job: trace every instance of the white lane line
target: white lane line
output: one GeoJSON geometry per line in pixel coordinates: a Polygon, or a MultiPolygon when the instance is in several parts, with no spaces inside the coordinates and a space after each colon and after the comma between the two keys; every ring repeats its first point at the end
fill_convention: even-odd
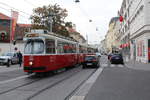
{"type": "Polygon", "coordinates": [[[101,64],[102,67],[108,67],[108,64],[101,64]]]}
{"type": "Polygon", "coordinates": [[[99,68],[90,78],[86,81],[87,85],[89,83],[94,83],[103,70],[103,68],[99,68]]]}
{"type": "Polygon", "coordinates": [[[111,63],[110,67],[116,67],[116,65],[112,65],[111,63]]]}
{"type": "Polygon", "coordinates": [[[29,75],[26,75],[18,77],[11,79],[3,81],[0,82],[0,84],[4,84],[7,83],[21,79],[26,78],[31,76],[33,74],[29,75]]]}
{"type": "Polygon", "coordinates": [[[85,96],[74,96],[69,100],[84,100],[85,96]]]}
{"type": "Polygon", "coordinates": [[[122,65],[118,65],[118,67],[125,67],[122,65]]]}
{"type": "Polygon", "coordinates": [[[86,82],[80,87],[78,91],[76,91],[76,93],[68,100],[84,100],[84,99],[86,95],[89,91],[93,85],[96,81],[98,77],[99,77],[103,70],[103,67],[102,67],[98,69],[86,82]],[[85,90],[86,90],[86,91],[85,92],[85,90]]]}

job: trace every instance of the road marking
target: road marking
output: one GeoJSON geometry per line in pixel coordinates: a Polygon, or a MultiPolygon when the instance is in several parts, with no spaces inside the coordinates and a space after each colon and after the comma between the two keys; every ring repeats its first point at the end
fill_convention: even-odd
{"type": "Polygon", "coordinates": [[[102,67],[108,67],[108,64],[101,64],[102,67]]]}
{"type": "Polygon", "coordinates": [[[112,65],[111,63],[110,67],[116,67],[116,65],[112,65]]]}
{"type": "Polygon", "coordinates": [[[102,72],[104,68],[102,67],[100,67],[87,81],[82,85],[80,86],[79,90],[75,92],[75,94],[68,100],[84,100],[84,99],[86,95],[89,91],[93,85],[96,81],[98,77],[99,77],[102,72]],[[85,90],[86,90],[86,91],[85,92],[85,90]]]}
{"type": "Polygon", "coordinates": [[[3,81],[0,82],[0,84],[4,84],[7,83],[21,79],[26,78],[31,76],[33,74],[29,75],[26,75],[18,77],[11,79],[3,81]]]}
{"type": "Polygon", "coordinates": [[[73,97],[69,100],[84,100],[85,96],[71,96],[73,97]]]}
{"type": "Polygon", "coordinates": [[[125,67],[122,65],[118,65],[118,67],[125,67]]]}

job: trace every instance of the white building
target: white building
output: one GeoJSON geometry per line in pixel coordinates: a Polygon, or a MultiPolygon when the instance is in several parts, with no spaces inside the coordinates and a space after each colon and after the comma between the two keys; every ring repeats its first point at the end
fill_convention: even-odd
{"type": "Polygon", "coordinates": [[[4,54],[2,53],[12,52],[16,52],[15,49],[16,47],[17,49],[17,51],[21,51],[22,54],[24,51],[24,43],[18,43],[15,45],[8,43],[0,43],[0,55],[4,54]]]}
{"type": "Polygon", "coordinates": [[[121,39],[122,41],[122,43],[130,43],[130,46],[124,50],[125,53],[125,55],[127,55],[126,59],[127,58],[133,59],[145,63],[150,62],[150,49],[148,51],[148,47],[150,48],[150,0],[123,0],[122,7],[121,5],[120,13],[123,17],[124,19],[122,23],[121,22],[121,27],[120,31],[122,35],[121,39]],[[126,54],[127,52],[128,52],[128,54],[126,54]],[[128,51],[130,51],[130,54],[129,52],[128,51]]]}

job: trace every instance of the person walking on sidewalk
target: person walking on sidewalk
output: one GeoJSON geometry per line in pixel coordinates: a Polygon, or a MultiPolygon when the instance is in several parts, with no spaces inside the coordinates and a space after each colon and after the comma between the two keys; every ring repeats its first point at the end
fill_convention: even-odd
{"type": "Polygon", "coordinates": [[[21,68],[22,62],[22,53],[19,51],[17,54],[19,60],[19,64],[21,68]]]}

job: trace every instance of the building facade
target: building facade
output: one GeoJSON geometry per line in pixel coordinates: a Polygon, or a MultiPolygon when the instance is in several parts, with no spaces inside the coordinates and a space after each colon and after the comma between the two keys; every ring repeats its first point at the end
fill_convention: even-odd
{"type": "Polygon", "coordinates": [[[150,0],[123,0],[122,5],[120,10],[120,14],[122,15],[124,19],[122,23],[121,22],[121,27],[120,31],[122,35],[121,39],[122,43],[130,43],[130,44],[129,48],[126,48],[125,53],[128,53],[128,58],[131,59],[141,62],[146,63],[150,62],[150,11],[149,13],[150,7],[150,0]]]}
{"type": "Polygon", "coordinates": [[[11,18],[1,13],[0,14],[0,55],[5,52],[14,52],[14,48],[18,48],[18,51],[19,49],[22,53],[24,49],[24,47],[23,38],[26,32],[29,32],[31,28],[31,25],[29,24],[17,24],[16,26],[14,38],[16,41],[16,45],[12,45],[14,44],[11,42],[10,43],[11,25],[11,18]]]}
{"type": "Polygon", "coordinates": [[[10,42],[10,33],[11,29],[10,28],[10,24],[11,22],[10,17],[7,16],[1,13],[0,14],[0,42],[3,43],[1,42],[8,43],[10,42]]]}
{"type": "Polygon", "coordinates": [[[74,29],[72,28],[67,28],[67,29],[69,32],[69,36],[80,43],[85,44],[86,44],[87,41],[85,39],[81,34],[74,29]]]}
{"type": "Polygon", "coordinates": [[[119,48],[120,43],[119,42],[119,36],[118,38],[119,34],[118,36],[119,32],[120,25],[119,22],[119,17],[114,17],[110,20],[109,27],[108,31],[105,37],[106,41],[105,39],[106,43],[106,46],[107,52],[112,52],[119,48]]]}

